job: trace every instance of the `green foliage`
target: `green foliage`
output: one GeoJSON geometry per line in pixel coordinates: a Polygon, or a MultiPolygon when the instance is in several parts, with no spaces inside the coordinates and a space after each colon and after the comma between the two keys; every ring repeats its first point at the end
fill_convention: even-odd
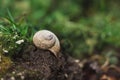
{"type": "Polygon", "coordinates": [[[28,25],[24,19],[23,18],[22,16],[19,20],[17,20],[15,21],[11,14],[9,10],[8,9],[8,13],[9,17],[7,18],[1,18],[0,31],[0,46],[1,44],[0,50],[1,50],[0,52],[5,53],[10,56],[11,56],[16,53],[19,53],[20,50],[24,48],[24,44],[25,45],[32,41],[32,35],[34,31],[34,29],[28,25]],[[31,31],[32,29],[32,33],[31,31]]]}
{"type": "Polygon", "coordinates": [[[95,53],[95,51],[97,51],[96,53],[102,53],[102,50],[104,50],[104,47],[108,47],[109,45],[115,47],[120,47],[120,41],[119,43],[120,37],[120,22],[120,13],[119,9],[120,7],[118,3],[120,2],[119,0],[108,0],[110,1],[104,0],[54,0],[19,0],[1,0],[0,3],[1,10],[0,16],[4,16],[1,20],[0,31],[1,32],[2,30],[2,34],[0,33],[0,35],[2,35],[4,35],[5,39],[0,38],[2,42],[1,43],[8,47],[12,44],[13,45],[17,47],[21,47],[16,45],[15,41],[23,39],[26,41],[31,42],[32,38],[32,35],[37,31],[41,29],[47,29],[52,31],[58,36],[61,41],[61,45],[64,51],[64,53],[69,53],[73,56],[75,57],[82,58],[87,55],[91,55],[95,53]],[[7,9],[8,7],[13,15],[11,16],[10,12],[8,10],[8,14],[6,13],[7,9]],[[18,35],[16,39],[11,38],[16,35],[18,35]],[[10,40],[11,44],[7,44],[10,40]],[[11,2],[11,1],[12,1],[12,5],[11,2]],[[9,18],[8,16],[9,13],[9,18]]]}

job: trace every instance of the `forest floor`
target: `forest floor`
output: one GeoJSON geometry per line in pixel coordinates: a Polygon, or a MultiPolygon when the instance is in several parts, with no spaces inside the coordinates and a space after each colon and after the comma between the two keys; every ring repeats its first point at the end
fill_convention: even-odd
{"type": "Polygon", "coordinates": [[[100,64],[99,59],[103,59],[98,55],[91,56],[93,57],[91,58],[87,58],[83,60],[76,59],[69,56],[70,55],[66,55],[63,53],[59,53],[59,56],[57,57],[54,56],[50,51],[46,50],[42,50],[37,48],[32,45],[28,46],[30,47],[26,47],[26,49],[20,52],[19,55],[14,55],[13,58],[14,56],[13,62],[11,66],[6,72],[7,73],[2,74],[1,79],[2,80],[119,80],[120,78],[120,71],[119,64],[117,65],[110,65],[108,59],[105,60],[104,64],[100,64]]]}

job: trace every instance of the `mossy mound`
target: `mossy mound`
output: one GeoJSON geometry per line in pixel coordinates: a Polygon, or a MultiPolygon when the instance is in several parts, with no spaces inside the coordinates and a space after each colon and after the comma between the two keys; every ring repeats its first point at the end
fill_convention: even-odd
{"type": "Polygon", "coordinates": [[[9,69],[12,64],[12,62],[10,58],[2,55],[0,55],[0,76],[2,76],[8,69],[8,67],[9,69]]]}

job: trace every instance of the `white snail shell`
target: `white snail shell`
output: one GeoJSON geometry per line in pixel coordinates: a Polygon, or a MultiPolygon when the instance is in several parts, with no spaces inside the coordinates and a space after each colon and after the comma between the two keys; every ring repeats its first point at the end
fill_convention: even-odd
{"type": "Polygon", "coordinates": [[[33,37],[33,42],[35,46],[41,49],[47,50],[51,50],[49,51],[53,52],[53,54],[57,57],[60,50],[60,43],[56,35],[50,31],[46,30],[41,30],[37,32],[36,32],[34,36],[33,37]]]}

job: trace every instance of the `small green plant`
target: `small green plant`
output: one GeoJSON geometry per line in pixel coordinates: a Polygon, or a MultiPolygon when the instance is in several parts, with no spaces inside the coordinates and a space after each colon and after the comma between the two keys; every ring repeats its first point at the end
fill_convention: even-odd
{"type": "Polygon", "coordinates": [[[16,53],[20,53],[19,52],[23,47],[25,45],[30,42],[31,42],[33,31],[34,33],[34,29],[28,25],[23,17],[21,17],[17,20],[14,20],[14,19],[11,14],[9,10],[8,9],[8,13],[9,17],[7,18],[1,18],[2,20],[0,26],[0,49],[1,47],[0,51],[1,50],[0,52],[5,53],[10,56],[11,56],[16,53]]]}

